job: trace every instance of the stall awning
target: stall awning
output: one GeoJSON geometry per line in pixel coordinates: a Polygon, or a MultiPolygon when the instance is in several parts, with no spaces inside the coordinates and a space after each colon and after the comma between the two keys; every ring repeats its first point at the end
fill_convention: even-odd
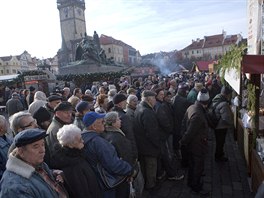
{"type": "Polygon", "coordinates": [[[264,55],[244,55],[242,61],[242,71],[243,73],[258,74],[263,74],[264,72],[264,55]]]}
{"type": "Polygon", "coordinates": [[[0,76],[0,81],[12,80],[18,77],[18,74],[13,74],[15,75],[6,75],[0,76]]]}

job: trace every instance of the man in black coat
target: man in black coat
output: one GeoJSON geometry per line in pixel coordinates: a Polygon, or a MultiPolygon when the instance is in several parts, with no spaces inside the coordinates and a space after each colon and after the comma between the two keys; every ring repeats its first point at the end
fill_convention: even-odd
{"type": "MultiPolygon", "coordinates": [[[[169,180],[180,180],[184,178],[184,175],[180,174],[177,174],[177,168],[176,159],[171,148],[169,139],[172,135],[175,129],[174,128],[174,117],[171,101],[172,94],[168,91],[164,91],[164,97],[162,102],[160,106],[156,109],[157,117],[160,126],[162,130],[161,141],[161,156],[159,162],[158,171],[160,172],[165,170],[167,174],[169,180]]],[[[161,175],[161,173],[158,174],[161,175]]]]}
{"type": "Polygon", "coordinates": [[[206,114],[206,110],[209,100],[209,92],[205,89],[203,89],[198,93],[197,100],[194,105],[192,105],[187,109],[184,120],[185,122],[185,133],[182,138],[180,142],[183,145],[187,148],[189,161],[188,172],[188,185],[191,189],[193,193],[198,194],[204,196],[209,194],[209,192],[204,190],[202,180],[201,182],[202,175],[204,171],[204,167],[205,155],[207,151],[207,137],[209,128],[206,114]]]}
{"type": "Polygon", "coordinates": [[[120,128],[131,142],[132,149],[133,153],[132,153],[134,160],[135,164],[138,158],[138,154],[136,142],[133,127],[133,123],[128,115],[125,114],[127,113],[123,110],[126,109],[126,101],[127,97],[123,94],[116,94],[113,98],[114,107],[113,107],[112,111],[116,111],[118,114],[121,121],[121,128],[120,128]]]}
{"type": "Polygon", "coordinates": [[[186,167],[188,163],[186,161],[184,158],[184,156],[181,156],[180,148],[179,144],[179,140],[180,140],[182,136],[181,131],[182,121],[184,117],[184,115],[187,109],[191,104],[187,99],[188,90],[189,88],[187,84],[183,82],[184,83],[179,84],[176,96],[173,98],[172,103],[173,111],[174,115],[174,119],[175,129],[173,135],[173,147],[176,154],[178,158],[179,158],[183,157],[182,162],[182,166],[185,167],[186,167]]]}
{"type": "Polygon", "coordinates": [[[160,154],[161,146],[160,132],[161,130],[159,126],[157,118],[155,112],[153,108],[156,102],[155,96],[157,95],[153,92],[148,90],[142,91],[142,100],[138,106],[135,112],[134,129],[136,140],[138,148],[139,158],[141,165],[142,171],[145,181],[145,188],[150,190],[158,187],[156,182],[157,166],[158,158],[160,154]]]}

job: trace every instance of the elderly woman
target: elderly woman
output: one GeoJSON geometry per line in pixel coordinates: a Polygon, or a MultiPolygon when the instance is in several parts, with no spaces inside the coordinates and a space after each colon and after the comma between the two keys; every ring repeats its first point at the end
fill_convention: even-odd
{"type": "MultiPolygon", "coordinates": [[[[95,112],[87,112],[84,117],[83,120],[86,127],[86,130],[83,131],[82,136],[84,140],[85,147],[84,147],[86,158],[89,162],[95,172],[99,174],[99,172],[97,168],[98,163],[114,177],[119,176],[123,176],[123,178],[131,177],[135,176],[136,172],[129,163],[120,158],[119,157],[116,150],[113,145],[103,138],[101,135],[104,131],[104,120],[105,114],[99,114],[95,112]]],[[[103,196],[109,198],[117,198],[116,193],[116,188],[106,189],[102,178],[98,176],[98,181],[102,184],[101,188],[103,191],[103,196]]],[[[125,196],[121,197],[125,198],[125,196]]]]}
{"type": "Polygon", "coordinates": [[[60,143],[55,147],[55,151],[53,155],[51,155],[51,162],[52,166],[63,171],[65,178],[65,186],[68,192],[70,197],[75,198],[83,198],[85,197],[90,198],[94,198],[101,197],[100,189],[96,181],[96,177],[89,164],[85,159],[83,153],[84,142],[81,136],[81,130],[76,126],[72,124],[68,125],[65,125],[61,128],[59,130],[57,134],[57,138],[60,143]]]}
{"type": "MultiPolygon", "coordinates": [[[[104,118],[105,122],[105,129],[106,133],[103,134],[103,137],[112,144],[115,148],[119,157],[126,161],[130,163],[131,166],[134,166],[133,154],[132,150],[131,141],[127,139],[125,135],[120,128],[121,126],[121,120],[120,120],[117,112],[113,111],[114,112],[108,112],[104,118]]],[[[128,183],[123,183],[123,184],[116,188],[116,196],[122,198],[120,197],[124,198],[128,197],[129,193],[129,187],[128,183]]]]}
{"type": "Polygon", "coordinates": [[[32,117],[36,111],[41,107],[45,105],[47,102],[47,98],[45,93],[41,91],[37,91],[34,95],[34,101],[29,105],[28,112],[31,113],[32,117]]]}
{"type": "Polygon", "coordinates": [[[108,96],[105,94],[99,94],[96,99],[95,110],[96,113],[106,113],[108,100],[108,96]]]}

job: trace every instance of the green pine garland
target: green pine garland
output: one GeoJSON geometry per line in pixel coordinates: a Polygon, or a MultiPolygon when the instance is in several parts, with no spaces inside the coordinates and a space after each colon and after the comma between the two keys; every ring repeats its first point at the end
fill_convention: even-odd
{"type": "Polygon", "coordinates": [[[221,80],[224,84],[224,76],[225,72],[231,69],[234,69],[239,72],[241,68],[241,62],[247,48],[246,44],[243,44],[239,46],[232,45],[231,48],[231,50],[226,53],[218,62],[219,63],[215,65],[216,69],[217,70],[219,74],[221,71],[221,80]]]}

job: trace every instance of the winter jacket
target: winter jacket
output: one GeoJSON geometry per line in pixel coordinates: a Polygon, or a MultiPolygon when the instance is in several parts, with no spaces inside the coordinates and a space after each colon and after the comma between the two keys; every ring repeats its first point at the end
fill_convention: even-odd
{"type": "Polygon", "coordinates": [[[132,174],[132,169],[131,165],[127,162],[119,158],[115,149],[113,145],[106,140],[97,133],[93,131],[84,131],[82,134],[82,139],[83,137],[85,147],[84,148],[85,157],[91,166],[93,170],[96,174],[98,180],[102,185],[98,171],[97,170],[97,163],[100,163],[105,170],[114,175],[118,175],[129,176],[132,174]]]}
{"type": "Polygon", "coordinates": [[[36,111],[41,107],[42,107],[47,103],[47,99],[45,93],[41,91],[37,91],[34,96],[34,101],[29,105],[28,110],[30,114],[31,112],[32,117],[36,111]]]}
{"type": "Polygon", "coordinates": [[[119,157],[126,161],[130,163],[131,166],[133,166],[135,162],[133,158],[133,154],[131,141],[127,138],[126,137],[124,133],[119,129],[112,127],[106,127],[105,129],[105,133],[102,134],[103,139],[104,138],[114,146],[116,150],[119,157]]]}
{"type": "Polygon", "coordinates": [[[220,119],[216,127],[216,129],[225,129],[233,127],[233,114],[230,106],[228,101],[227,100],[223,95],[219,94],[217,95],[216,95],[212,101],[212,106],[213,106],[217,105],[215,109],[215,113],[218,115],[220,115],[220,119]]]}
{"type": "Polygon", "coordinates": [[[188,94],[187,96],[187,100],[192,104],[194,104],[197,99],[198,91],[194,88],[192,88],[188,94]]]}
{"type": "Polygon", "coordinates": [[[72,123],[82,130],[86,129],[85,128],[85,126],[83,122],[83,116],[81,115],[75,115],[74,122],[72,123]]]}
{"type": "Polygon", "coordinates": [[[183,145],[191,152],[196,155],[203,155],[206,153],[207,145],[207,137],[209,128],[206,115],[206,111],[204,107],[203,107],[197,100],[195,104],[190,106],[187,110],[183,122],[185,122],[186,128],[186,130],[181,140],[181,145],[183,145]]]}
{"type": "Polygon", "coordinates": [[[174,121],[172,105],[169,103],[164,101],[164,102],[161,103],[156,110],[157,119],[161,129],[162,129],[161,138],[164,141],[168,139],[169,135],[173,134],[174,128],[174,121]]]}
{"type": "MultiPolygon", "coordinates": [[[[6,170],[0,183],[1,187],[0,197],[3,198],[15,198],[13,197],[20,198],[59,198],[58,193],[50,187],[48,183],[46,183],[40,175],[36,172],[34,167],[33,167],[16,157],[10,154],[6,166],[6,170]]],[[[54,178],[51,171],[45,163],[40,164],[48,174],[53,181],[54,178]]]]}
{"type": "MultiPolygon", "coordinates": [[[[47,156],[51,156],[51,155],[54,151],[54,146],[59,143],[57,138],[57,134],[60,128],[61,128],[67,123],[65,123],[58,118],[59,117],[55,117],[57,116],[53,117],[52,121],[47,130],[47,134],[49,134],[50,135],[45,138],[47,146],[46,154],[47,156]]],[[[51,168],[53,168],[52,165],[51,168]]]]}
{"type": "Polygon", "coordinates": [[[149,156],[158,157],[160,153],[161,139],[161,131],[156,114],[152,107],[147,103],[143,100],[138,106],[135,112],[134,129],[136,139],[138,148],[138,151],[140,155],[144,155],[149,156]]]}
{"type": "Polygon", "coordinates": [[[8,138],[4,135],[5,136],[0,136],[0,179],[1,179],[3,174],[6,169],[6,163],[8,159],[8,152],[9,148],[12,143],[12,140],[8,138]]]}
{"type": "Polygon", "coordinates": [[[180,135],[181,135],[181,131],[182,121],[186,112],[186,111],[188,108],[192,103],[189,102],[186,97],[183,96],[178,93],[177,93],[175,97],[173,99],[173,104],[174,118],[175,130],[175,134],[180,135]]]}
{"type": "Polygon", "coordinates": [[[12,98],[8,100],[6,104],[6,111],[9,117],[16,113],[20,111],[23,111],[24,109],[23,105],[20,100],[15,98],[12,98]]]}
{"type": "Polygon", "coordinates": [[[112,110],[117,112],[119,117],[121,121],[121,128],[120,128],[122,132],[127,136],[125,137],[131,141],[131,144],[132,148],[133,154],[132,152],[134,160],[135,160],[135,162],[138,157],[138,153],[136,141],[134,132],[134,128],[133,123],[130,118],[122,108],[115,106],[114,107],[112,110]]]}
{"type": "Polygon", "coordinates": [[[58,169],[63,171],[65,187],[67,189],[70,198],[97,198],[101,197],[100,189],[96,179],[96,175],[91,168],[89,163],[85,159],[83,150],[76,149],[67,147],[62,147],[59,144],[54,147],[55,148],[50,161],[52,165],[55,169],[58,169]]]}

